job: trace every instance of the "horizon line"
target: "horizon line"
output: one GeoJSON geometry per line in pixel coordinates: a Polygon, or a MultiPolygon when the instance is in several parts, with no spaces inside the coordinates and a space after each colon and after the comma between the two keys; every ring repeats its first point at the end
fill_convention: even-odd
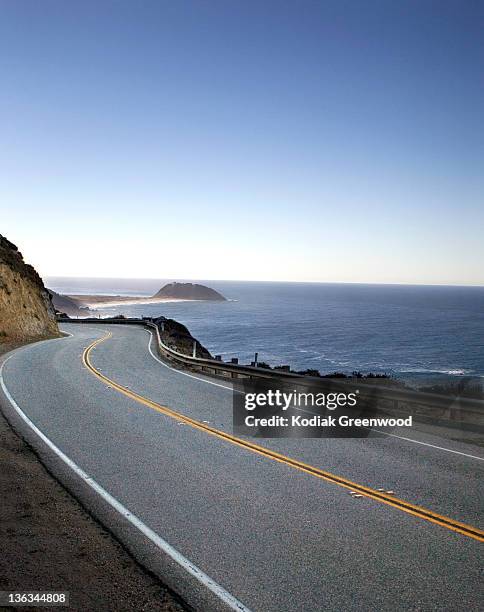
{"type": "Polygon", "coordinates": [[[79,279],[102,280],[152,281],[193,282],[226,282],[259,283],[304,284],[348,285],[409,286],[434,287],[441,287],[484,288],[484,284],[439,283],[423,283],[401,282],[349,281],[300,280],[272,280],[230,279],[202,279],[188,278],[180,279],[179,277],[175,278],[151,277],[130,277],[108,276],[86,276],[44,275],[42,279],[79,279]]]}

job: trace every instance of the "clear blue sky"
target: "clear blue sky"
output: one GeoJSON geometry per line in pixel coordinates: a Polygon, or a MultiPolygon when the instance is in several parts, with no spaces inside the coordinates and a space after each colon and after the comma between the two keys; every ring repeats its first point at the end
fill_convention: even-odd
{"type": "Polygon", "coordinates": [[[98,1],[3,0],[0,4],[0,113],[2,146],[0,150],[0,232],[19,245],[25,256],[45,275],[477,284],[484,284],[484,83],[484,3],[470,0],[243,1],[98,1]]]}

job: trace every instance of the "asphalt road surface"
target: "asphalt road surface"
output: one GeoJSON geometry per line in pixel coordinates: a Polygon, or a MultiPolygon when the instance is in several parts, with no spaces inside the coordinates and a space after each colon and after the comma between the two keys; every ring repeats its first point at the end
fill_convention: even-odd
{"type": "MultiPolygon", "coordinates": [[[[459,531],[458,521],[482,529],[482,483],[484,452],[476,446],[417,432],[400,434],[415,441],[392,436],[361,439],[300,439],[256,440],[258,445],[367,487],[394,491],[395,497],[435,513],[435,521],[368,497],[354,498],[345,487],[209,432],[190,423],[189,418],[221,432],[232,433],[232,395],[228,383],[210,382],[166,367],[149,352],[150,333],[140,327],[63,325],[72,337],[38,343],[17,350],[3,366],[3,383],[14,402],[46,437],[118,503],[117,513],[125,509],[151,533],[150,544],[112,515],[113,529],[144,563],[168,575],[168,582],[193,604],[204,610],[217,609],[216,597],[208,600],[202,592],[206,588],[233,596],[235,603],[227,599],[219,604],[237,609],[237,599],[250,610],[264,612],[341,610],[482,610],[480,589],[481,545],[479,538],[459,531]],[[156,535],[197,568],[186,581],[173,560],[157,567],[153,540],[156,535]],[[112,334],[89,350],[89,360],[98,377],[83,363],[83,352],[92,342],[107,335],[112,334]],[[155,406],[153,402],[188,417],[184,420],[155,406]],[[196,571],[203,572],[197,595],[196,571]],[[440,516],[451,519],[447,527],[439,523],[440,516]]],[[[79,496],[96,512],[97,494],[85,495],[80,484],[79,496]]],[[[68,480],[69,466],[59,469],[68,480]]]]}

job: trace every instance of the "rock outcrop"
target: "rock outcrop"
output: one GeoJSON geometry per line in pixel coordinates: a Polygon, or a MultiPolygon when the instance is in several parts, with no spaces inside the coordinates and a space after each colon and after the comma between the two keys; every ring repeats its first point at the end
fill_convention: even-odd
{"type": "Polygon", "coordinates": [[[212,288],[200,284],[172,282],[162,287],[152,298],[167,298],[193,300],[201,300],[226,301],[226,298],[212,288]]]}
{"type": "Polygon", "coordinates": [[[186,355],[193,356],[193,346],[195,341],[196,347],[196,352],[195,356],[208,359],[214,359],[210,353],[197,339],[192,336],[187,327],[176,321],[162,316],[152,321],[158,326],[162,342],[170,348],[186,355]]]}
{"type": "Polygon", "coordinates": [[[49,289],[47,289],[51,297],[54,308],[57,312],[66,314],[70,317],[87,317],[92,314],[88,306],[79,301],[67,296],[59,294],[49,289]]]}
{"type": "Polygon", "coordinates": [[[22,255],[14,244],[0,235],[0,343],[14,343],[59,336],[54,310],[49,293],[45,288],[42,280],[34,268],[24,262],[22,255]]]}

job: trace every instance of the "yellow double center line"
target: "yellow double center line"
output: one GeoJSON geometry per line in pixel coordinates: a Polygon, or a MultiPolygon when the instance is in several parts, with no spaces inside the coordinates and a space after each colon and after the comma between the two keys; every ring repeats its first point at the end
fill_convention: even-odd
{"type": "Polygon", "coordinates": [[[90,360],[90,353],[95,346],[111,337],[111,332],[107,332],[105,336],[92,342],[84,351],[82,358],[84,364],[92,374],[105,383],[126,396],[158,412],[201,431],[271,460],[279,462],[298,470],[358,493],[412,515],[484,543],[484,532],[477,528],[449,518],[390,495],[359,484],[271,450],[214,428],[146,398],[117,383],[103,374],[93,366],[90,360]]]}

